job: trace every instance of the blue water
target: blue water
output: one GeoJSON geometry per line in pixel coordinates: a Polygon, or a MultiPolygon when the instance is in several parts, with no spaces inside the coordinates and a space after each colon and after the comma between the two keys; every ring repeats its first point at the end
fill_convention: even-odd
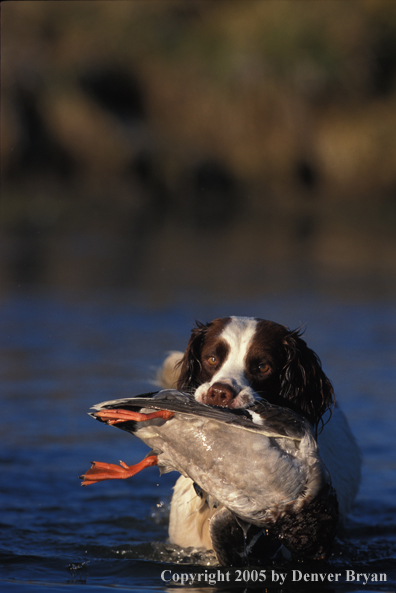
{"type": "Polygon", "coordinates": [[[201,583],[183,584],[190,591],[270,589],[279,590],[395,591],[396,583],[396,309],[392,300],[358,300],[292,292],[270,296],[255,301],[216,303],[190,296],[168,304],[139,295],[89,294],[79,298],[52,293],[22,292],[3,296],[0,311],[0,422],[1,426],[0,547],[0,591],[63,591],[72,585],[74,591],[180,591],[181,573],[201,573],[201,583]],[[87,414],[91,405],[104,400],[134,395],[154,389],[155,370],[169,350],[184,348],[194,319],[206,320],[228,314],[257,315],[295,327],[307,323],[306,341],[318,353],[360,445],[364,462],[361,489],[343,538],[336,541],[333,555],[327,563],[268,566],[265,583],[257,581],[255,573],[245,573],[245,580],[233,571],[224,582],[215,572],[214,582],[208,578],[214,570],[211,557],[175,548],[166,543],[168,508],[175,473],[160,477],[157,468],[149,468],[131,480],[108,482],[81,489],[78,476],[90,467],[90,460],[136,463],[148,452],[140,441],[121,431],[95,422],[87,414]],[[291,579],[293,569],[304,573],[341,573],[340,582],[321,585],[291,579]],[[385,574],[388,581],[366,583],[356,580],[356,573],[385,574]],[[271,571],[287,573],[287,581],[282,588],[271,571]],[[355,571],[355,580],[345,581],[346,570],[355,571]]]}

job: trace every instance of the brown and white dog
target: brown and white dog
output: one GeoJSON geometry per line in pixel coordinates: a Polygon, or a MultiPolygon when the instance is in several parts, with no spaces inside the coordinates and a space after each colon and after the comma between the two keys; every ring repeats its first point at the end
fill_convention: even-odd
{"type": "MultiPolygon", "coordinates": [[[[360,478],[360,453],[345,416],[335,403],[333,388],[323,371],[318,357],[306,344],[298,330],[292,331],[280,324],[258,318],[236,317],[226,317],[204,324],[198,323],[193,330],[185,352],[173,352],[167,358],[158,376],[159,382],[163,388],[175,388],[194,395],[197,401],[205,404],[233,408],[246,408],[262,398],[271,403],[291,409],[309,420],[317,432],[320,455],[330,474],[333,486],[337,494],[340,516],[344,517],[350,510],[358,489],[360,478]]],[[[176,483],[172,497],[169,530],[170,542],[183,547],[213,549],[209,533],[209,523],[213,510],[204,498],[198,496],[192,480],[181,476],[176,483]]]]}

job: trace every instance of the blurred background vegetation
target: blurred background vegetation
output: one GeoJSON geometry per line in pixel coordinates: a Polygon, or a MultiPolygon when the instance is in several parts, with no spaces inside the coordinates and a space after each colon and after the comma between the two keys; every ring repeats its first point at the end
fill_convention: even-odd
{"type": "Polygon", "coordinates": [[[276,278],[335,277],[395,278],[396,266],[396,9],[395,0],[247,0],[161,0],[107,1],[10,1],[2,4],[2,173],[0,270],[3,290],[27,284],[48,285],[62,289],[145,288],[166,292],[181,289],[196,290],[203,286],[224,293],[256,294],[269,288],[276,278]]]}

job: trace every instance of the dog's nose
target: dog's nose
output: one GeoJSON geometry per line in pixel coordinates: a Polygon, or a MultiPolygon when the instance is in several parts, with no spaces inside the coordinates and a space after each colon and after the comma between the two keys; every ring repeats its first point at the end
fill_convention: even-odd
{"type": "Polygon", "coordinates": [[[206,393],[202,398],[202,403],[209,405],[215,406],[230,407],[230,404],[237,394],[236,390],[231,386],[227,384],[219,382],[216,382],[210,387],[206,393]]]}

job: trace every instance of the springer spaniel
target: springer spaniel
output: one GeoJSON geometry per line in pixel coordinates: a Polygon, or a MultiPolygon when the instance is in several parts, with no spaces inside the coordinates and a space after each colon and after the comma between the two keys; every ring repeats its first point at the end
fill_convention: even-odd
{"type": "MultiPolygon", "coordinates": [[[[247,408],[262,398],[273,404],[291,409],[309,420],[317,433],[320,455],[328,470],[337,495],[340,519],[349,512],[358,489],[360,477],[360,453],[345,416],[336,404],[331,383],[324,373],[319,359],[302,338],[298,330],[292,331],[280,324],[258,318],[236,317],[219,318],[207,324],[198,323],[193,330],[185,353],[173,352],[166,360],[158,376],[161,387],[174,388],[193,394],[198,401],[205,404],[233,408],[247,408]]],[[[189,478],[181,476],[176,483],[171,504],[169,531],[170,542],[183,547],[203,548],[208,550],[213,548],[209,532],[209,525],[213,510],[207,502],[208,497],[198,489],[189,478]]]]}

